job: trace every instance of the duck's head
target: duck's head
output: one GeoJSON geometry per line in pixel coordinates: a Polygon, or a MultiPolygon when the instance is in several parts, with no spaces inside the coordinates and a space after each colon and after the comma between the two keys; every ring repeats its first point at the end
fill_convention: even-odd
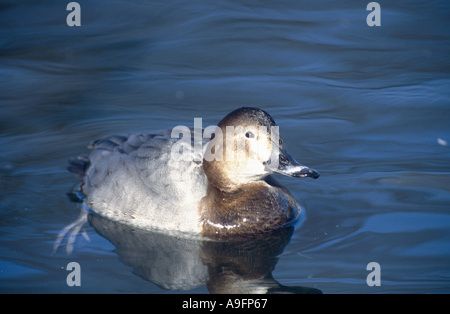
{"type": "Polygon", "coordinates": [[[210,183],[223,191],[232,191],[244,184],[259,180],[273,173],[278,173],[293,177],[311,177],[315,179],[319,177],[319,173],[312,169],[300,164],[287,153],[274,120],[268,113],[263,110],[256,108],[243,107],[230,113],[220,121],[205,151],[203,161],[203,169],[210,183]]]}

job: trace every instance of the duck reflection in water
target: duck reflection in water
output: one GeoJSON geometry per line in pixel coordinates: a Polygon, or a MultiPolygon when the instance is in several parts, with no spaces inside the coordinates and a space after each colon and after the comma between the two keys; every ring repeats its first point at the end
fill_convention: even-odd
{"type": "Polygon", "coordinates": [[[262,294],[269,293],[321,293],[321,291],[313,288],[284,286],[271,276],[280,255],[290,240],[294,230],[292,226],[273,231],[270,237],[266,234],[252,237],[241,238],[237,237],[224,240],[213,240],[202,238],[187,238],[137,229],[108,219],[96,214],[89,214],[88,218],[90,223],[99,234],[114,244],[121,261],[127,265],[133,268],[135,274],[165,289],[186,291],[194,289],[205,283],[210,293],[257,293],[262,294]]]}

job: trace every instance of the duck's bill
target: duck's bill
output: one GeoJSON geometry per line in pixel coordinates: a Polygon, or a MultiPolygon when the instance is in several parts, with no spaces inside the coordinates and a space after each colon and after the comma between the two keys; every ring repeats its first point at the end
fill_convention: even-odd
{"type": "Polygon", "coordinates": [[[274,172],[279,173],[287,176],[296,177],[310,177],[314,179],[315,179],[319,178],[320,174],[315,170],[301,165],[295,167],[283,169],[281,170],[279,169],[274,172]]]}
{"type": "Polygon", "coordinates": [[[272,171],[277,173],[292,177],[310,177],[316,179],[321,175],[317,171],[313,169],[300,164],[294,159],[284,150],[280,149],[279,154],[278,167],[272,171]]]}

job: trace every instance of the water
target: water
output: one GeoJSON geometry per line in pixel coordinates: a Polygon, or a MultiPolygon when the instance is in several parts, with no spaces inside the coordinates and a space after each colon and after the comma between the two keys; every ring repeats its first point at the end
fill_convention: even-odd
{"type": "Polygon", "coordinates": [[[182,291],[206,293],[226,288],[217,274],[224,260],[234,260],[228,269],[247,278],[255,288],[264,284],[259,278],[270,275],[282,286],[314,288],[326,293],[450,293],[450,147],[442,144],[450,141],[450,19],[450,5],[445,1],[408,1],[400,3],[381,3],[381,27],[369,27],[366,23],[368,1],[239,1],[92,1],[81,4],[81,27],[68,27],[66,3],[51,1],[3,1],[0,10],[0,292],[79,293],[178,293],[182,291]],[[203,117],[203,126],[216,124],[224,115],[240,106],[261,107],[274,116],[291,156],[322,173],[318,180],[277,177],[305,207],[305,220],[294,229],[250,245],[232,242],[213,245],[193,241],[186,244],[167,237],[128,231],[108,233],[93,223],[84,227],[90,241],[79,235],[70,256],[65,253],[66,244],[52,255],[53,243],[59,231],[77,218],[79,210],[66,194],[78,183],[65,169],[67,159],[86,152],[88,142],[111,133],[148,131],[180,125],[192,125],[194,117],[203,117]],[[66,264],[74,261],[81,265],[81,287],[68,287],[66,264]],[[366,265],[376,261],[381,267],[381,286],[368,286],[366,265]],[[181,275],[162,269],[160,265],[180,265],[192,272],[182,281],[181,275]],[[131,245],[137,236],[142,246],[131,245]]]}

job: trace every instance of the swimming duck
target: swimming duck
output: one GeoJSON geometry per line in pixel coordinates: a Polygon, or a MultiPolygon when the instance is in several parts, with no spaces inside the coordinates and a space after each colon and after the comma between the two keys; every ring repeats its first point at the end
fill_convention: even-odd
{"type": "Polygon", "coordinates": [[[209,236],[245,235],[269,231],[288,225],[299,215],[300,207],[290,192],[270,175],[276,173],[292,177],[304,177],[319,178],[318,172],[295,161],[286,151],[274,120],[266,111],[256,108],[243,107],[230,113],[214,128],[181,128],[185,133],[174,132],[175,128],[150,133],[114,135],[94,141],[90,146],[92,150],[90,155],[71,159],[69,169],[82,179],[81,190],[85,196],[84,202],[93,211],[112,220],[145,229],[188,232],[209,236]]]}

